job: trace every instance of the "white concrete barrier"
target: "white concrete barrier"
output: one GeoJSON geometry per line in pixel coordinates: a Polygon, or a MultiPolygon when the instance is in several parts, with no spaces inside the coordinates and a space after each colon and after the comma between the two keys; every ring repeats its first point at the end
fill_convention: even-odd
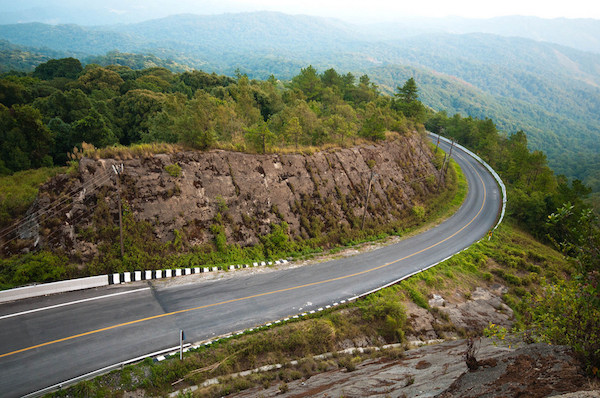
{"type": "MultiPolygon", "coordinates": [[[[167,278],[175,276],[189,275],[194,273],[207,272],[217,272],[220,268],[214,267],[200,267],[180,269],[173,269],[150,271],[152,270],[118,273],[77,279],[30,286],[2,291],[0,291],[0,303],[4,302],[45,295],[85,289],[116,284],[127,283],[136,281],[167,278]]],[[[252,265],[246,264],[229,265],[226,269],[232,270],[259,266],[266,266],[267,262],[261,261],[252,263],[252,265]]],[[[288,262],[287,260],[276,260],[276,264],[284,264],[288,262]]],[[[274,264],[269,260],[268,265],[274,264]]]]}
{"type": "Polygon", "coordinates": [[[0,303],[5,302],[40,296],[58,293],[80,290],[97,287],[106,286],[109,284],[109,279],[108,275],[101,275],[92,277],[82,278],[29,286],[2,291],[0,291],[0,303]]]}

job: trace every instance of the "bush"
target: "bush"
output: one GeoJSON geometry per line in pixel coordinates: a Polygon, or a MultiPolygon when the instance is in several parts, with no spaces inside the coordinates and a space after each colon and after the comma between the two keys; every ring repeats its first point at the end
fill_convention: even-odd
{"type": "Polygon", "coordinates": [[[364,300],[358,303],[364,320],[376,322],[379,326],[379,330],[382,336],[388,341],[403,341],[404,337],[404,329],[407,317],[404,306],[401,303],[399,298],[394,289],[385,289],[377,293],[370,295],[364,300]]]}
{"type": "Polygon", "coordinates": [[[68,278],[73,274],[67,257],[58,255],[48,252],[39,252],[41,253],[30,254],[18,257],[17,256],[4,260],[0,261],[0,287],[4,288],[8,288],[35,282],[52,282],[68,278]]]}
{"type": "Polygon", "coordinates": [[[419,205],[416,205],[412,207],[412,212],[416,219],[420,221],[424,219],[425,217],[425,211],[424,207],[419,205]]]}
{"type": "Polygon", "coordinates": [[[554,344],[570,346],[585,359],[589,371],[597,376],[600,365],[600,306],[598,300],[598,282],[600,282],[600,276],[596,273],[586,280],[578,281],[559,281],[553,285],[543,284],[544,290],[532,300],[527,300],[531,305],[526,310],[531,320],[529,326],[534,328],[543,341],[554,344]]]}
{"type": "Polygon", "coordinates": [[[181,176],[181,172],[182,170],[178,163],[174,163],[176,164],[172,164],[165,166],[165,171],[170,175],[173,177],[177,178],[181,176]]]}

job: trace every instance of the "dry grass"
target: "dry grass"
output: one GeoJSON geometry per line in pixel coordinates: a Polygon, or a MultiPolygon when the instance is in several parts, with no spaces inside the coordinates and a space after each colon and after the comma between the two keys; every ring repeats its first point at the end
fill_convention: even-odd
{"type": "Polygon", "coordinates": [[[90,144],[82,143],[82,156],[97,160],[109,158],[119,160],[124,160],[147,157],[157,154],[171,154],[183,151],[185,149],[181,146],[176,144],[160,143],[137,144],[130,146],[117,145],[103,148],[96,148],[90,144]]]}

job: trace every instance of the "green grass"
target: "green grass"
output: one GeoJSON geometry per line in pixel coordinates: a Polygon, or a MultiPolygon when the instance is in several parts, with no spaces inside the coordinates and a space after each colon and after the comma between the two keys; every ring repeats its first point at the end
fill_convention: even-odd
{"type": "Polygon", "coordinates": [[[54,176],[66,171],[66,167],[53,167],[28,170],[15,173],[13,175],[0,177],[0,227],[5,227],[15,220],[23,216],[35,199],[38,193],[40,186],[54,176]]]}

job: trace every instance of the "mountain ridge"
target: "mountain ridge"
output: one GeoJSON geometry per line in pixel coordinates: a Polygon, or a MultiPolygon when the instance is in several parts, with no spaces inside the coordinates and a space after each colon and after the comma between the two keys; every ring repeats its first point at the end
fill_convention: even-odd
{"type": "Polygon", "coordinates": [[[522,129],[529,135],[531,148],[544,150],[548,155],[551,166],[559,173],[578,178],[600,191],[600,159],[600,55],[552,43],[485,33],[452,34],[441,32],[424,34],[393,40],[385,40],[340,20],[307,16],[296,16],[275,12],[251,12],[234,14],[208,15],[184,14],[134,24],[92,27],[34,24],[0,25],[0,38],[22,46],[43,47],[83,59],[110,52],[152,54],[159,58],[206,71],[233,75],[238,72],[253,78],[265,79],[272,74],[283,80],[291,78],[301,68],[311,64],[322,71],[331,67],[358,74],[368,73],[374,83],[385,86],[389,95],[404,81],[392,76],[412,77],[404,73],[396,73],[393,69],[409,66],[414,74],[425,76],[426,84],[418,81],[425,104],[435,109],[477,117],[491,117],[509,134],[522,129]],[[469,92],[462,84],[477,88],[477,97],[459,98],[447,88],[436,86],[433,82],[451,87],[461,93],[469,92]],[[461,85],[444,83],[445,76],[457,78],[461,85]],[[482,104],[489,104],[488,113],[482,104]]]}

